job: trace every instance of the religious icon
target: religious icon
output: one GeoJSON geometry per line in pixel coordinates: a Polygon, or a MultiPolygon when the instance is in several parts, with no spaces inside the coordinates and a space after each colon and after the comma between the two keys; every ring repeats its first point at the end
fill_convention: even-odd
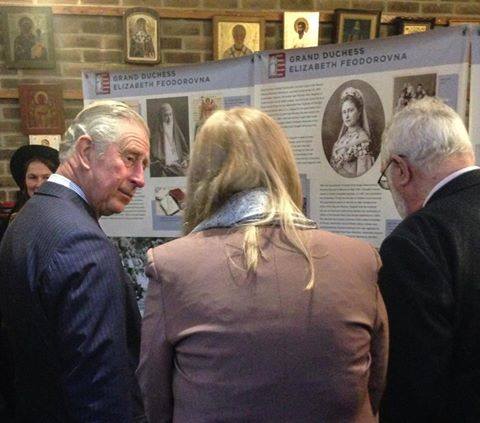
{"type": "Polygon", "coordinates": [[[133,8],[125,10],[124,19],[125,61],[129,63],[148,64],[155,64],[160,62],[159,37],[159,19],[158,14],[154,9],[140,8],[133,8]]]}
{"type": "Polygon", "coordinates": [[[377,37],[379,32],[381,12],[351,9],[335,9],[336,25],[336,41],[337,43],[358,41],[366,39],[373,39],[377,37]]]}
{"type": "Polygon", "coordinates": [[[284,49],[311,47],[318,46],[319,26],[319,12],[284,12],[284,49]]]}
{"type": "Polygon", "coordinates": [[[243,17],[239,18],[231,17],[217,17],[214,17],[214,59],[219,59],[236,58],[245,56],[261,50],[264,48],[264,20],[260,19],[243,17]]]}
{"type": "Polygon", "coordinates": [[[47,7],[22,7],[13,6],[2,8],[2,16],[1,27],[6,28],[5,35],[5,52],[7,67],[12,68],[51,68],[55,66],[52,15],[51,9],[47,7]]]}
{"type": "Polygon", "coordinates": [[[19,98],[21,111],[22,129],[25,134],[62,134],[64,131],[64,123],[62,87],[58,84],[21,84],[19,87],[19,98]]]}

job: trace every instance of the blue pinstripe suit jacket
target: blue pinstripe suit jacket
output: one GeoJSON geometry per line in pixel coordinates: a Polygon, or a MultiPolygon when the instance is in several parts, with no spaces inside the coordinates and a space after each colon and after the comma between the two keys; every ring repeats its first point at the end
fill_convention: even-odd
{"type": "Polygon", "coordinates": [[[138,362],[140,318],[133,291],[126,279],[117,252],[99,226],[92,209],[72,190],[47,181],[27,203],[9,227],[0,246],[0,309],[11,340],[15,359],[16,414],[19,422],[130,422],[142,417],[143,409],[134,372],[138,362]]]}

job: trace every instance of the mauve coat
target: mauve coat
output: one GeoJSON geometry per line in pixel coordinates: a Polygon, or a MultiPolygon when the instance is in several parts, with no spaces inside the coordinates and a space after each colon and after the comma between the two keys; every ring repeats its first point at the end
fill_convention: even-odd
{"type": "Polygon", "coordinates": [[[137,373],[144,397],[147,415],[151,423],[164,422],[377,422],[379,402],[384,388],[388,350],[388,325],[383,301],[376,284],[380,260],[374,248],[364,242],[318,230],[305,230],[315,266],[315,287],[305,291],[308,275],[306,260],[286,243],[279,226],[264,229],[261,241],[263,255],[255,276],[244,271],[242,247],[243,237],[241,230],[213,229],[191,234],[148,251],[147,275],[150,279],[142,328],[141,359],[137,373]]]}

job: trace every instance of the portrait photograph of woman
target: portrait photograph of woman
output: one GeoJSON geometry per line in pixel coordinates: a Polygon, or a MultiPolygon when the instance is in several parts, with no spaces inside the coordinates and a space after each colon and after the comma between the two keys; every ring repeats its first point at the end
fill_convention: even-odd
{"type": "Polygon", "coordinates": [[[322,140],[326,158],[333,170],[343,177],[352,178],[361,176],[371,169],[379,153],[381,140],[381,134],[385,125],[385,117],[380,98],[371,85],[361,80],[348,81],[337,88],[327,103],[322,122],[322,140]]]}

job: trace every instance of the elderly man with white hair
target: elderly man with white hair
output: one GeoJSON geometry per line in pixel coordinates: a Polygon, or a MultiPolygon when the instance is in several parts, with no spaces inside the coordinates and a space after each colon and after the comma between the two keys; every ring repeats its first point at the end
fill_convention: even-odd
{"type": "Polygon", "coordinates": [[[379,180],[380,187],[391,191],[398,212],[404,219],[383,243],[380,252],[383,263],[379,281],[389,316],[391,333],[389,367],[386,390],[380,415],[382,422],[480,422],[480,237],[480,168],[474,165],[475,160],[472,145],[462,120],[455,111],[437,99],[427,97],[412,103],[394,116],[384,135],[382,150],[382,175],[379,180]]]}
{"type": "Polygon", "coordinates": [[[144,420],[142,400],[134,372],[138,359],[140,336],[140,315],[133,290],[122,267],[118,253],[98,224],[98,217],[121,213],[131,201],[136,191],[144,186],[144,169],[148,165],[149,149],[149,129],[140,115],[123,103],[107,100],[92,103],[78,114],[65,134],[60,153],[60,166],[26,203],[6,232],[0,246],[0,310],[12,347],[15,365],[15,422],[93,422],[130,423],[144,420]]]}

